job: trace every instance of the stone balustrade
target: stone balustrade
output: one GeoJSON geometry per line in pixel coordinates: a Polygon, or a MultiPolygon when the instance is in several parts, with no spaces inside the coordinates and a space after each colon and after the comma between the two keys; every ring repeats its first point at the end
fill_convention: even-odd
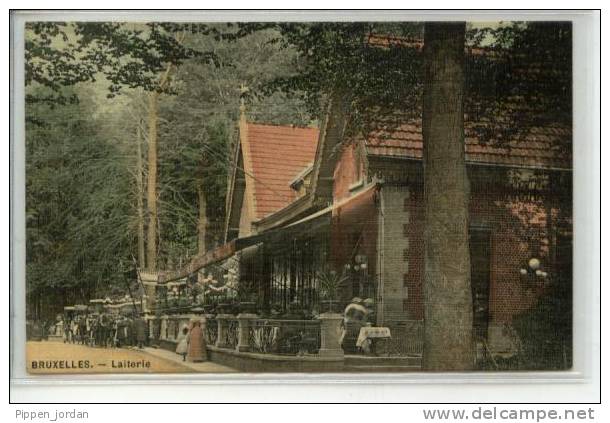
{"type": "Polygon", "coordinates": [[[340,344],[342,315],[326,313],[321,315],[317,320],[266,319],[250,313],[241,313],[237,315],[220,313],[215,315],[209,314],[204,316],[184,315],[165,315],[157,318],[156,322],[150,322],[151,326],[158,325],[159,341],[171,344],[177,342],[181,328],[190,323],[194,318],[201,321],[204,334],[208,346],[238,352],[247,352],[263,354],[275,354],[285,356],[319,356],[339,358],[344,356],[340,344]]]}
{"type": "Polygon", "coordinates": [[[319,319],[308,320],[265,319],[249,313],[242,313],[236,316],[227,314],[219,314],[209,321],[216,321],[216,331],[208,330],[211,334],[209,340],[215,339],[215,347],[234,350],[240,352],[250,352],[268,354],[295,355],[309,355],[322,354],[328,356],[342,356],[343,352],[340,346],[340,327],[342,315],[322,315],[319,319]]]}

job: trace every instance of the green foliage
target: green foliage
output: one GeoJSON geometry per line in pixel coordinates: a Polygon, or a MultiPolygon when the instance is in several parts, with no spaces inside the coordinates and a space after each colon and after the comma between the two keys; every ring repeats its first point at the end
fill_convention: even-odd
{"type": "MultiPolygon", "coordinates": [[[[234,168],[232,153],[240,98],[245,100],[248,119],[260,122],[305,125],[322,116],[329,95],[339,89],[348,91],[352,106],[350,131],[366,133],[397,119],[420,118],[423,59],[421,52],[422,23],[355,23],[175,24],[163,23],[139,24],[87,22],[82,23],[34,22],[26,25],[26,92],[27,263],[28,291],[38,293],[59,289],[82,300],[125,284],[124,272],[136,250],[135,131],[146,111],[142,93],[162,90],[159,115],[159,254],[162,267],[177,266],[196,251],[197,215],[197,187],[202,186],[206,193],[210,238],[220,237],[225,201],[227,176],[234,168]],[[398,42],[382,44],[369,41],[371,33],[401,37],[398,42]],[[159,89],[158,78],[170,66],[174,67],[171,84],[159,89]]],[[[466,118],[486,123],[477,128],[481,136],[501,138],[507,127],[517,131],[558,119],[571,122],[571,26],[563,23],[522,23],[468,31],[469,48],[479,47],[484,54],[467,54],[466,118]]]]}
{"type": "MultiPolygon", "coordinates": [[[[240,100],[245,97],[248,120],[277,124],[307,124],[311,120],[302,101],[290,98],[281,93],[275,93],[269,98],[258,95],[262,85],[276,77],[290,72],[294,52],[269,42],[279,35],[276,30],[262,30],[231,40],[210,36],[192,35],[185,38],[184,43],[196,50],[213,50],[218,60],[218,65],[199,58],[185,62],[177,69],[173,82],[175,95],[163,97],[159,112],[162,119],[159,129],[159,204],[160,234],[159,257],[164,266],[170,267],[178,265],[197,251],[196,241],[198,208],[196,193],[199,186],[203,187],[207,197],[208,244],[213,245],[221,240],[225,213],[225,202],[228,176],[235,168],[233,152],[240,100]],[[246,94],[241,91],[241,85],[248,87],[246,94]]],[[[219,25],[209,29],[218,32],[237,31],[231,25],[219,25]]]]}
{"type": "Polygon", "coordinates": [[[81,60],[78,54],[79,49],[77,45],[70,40],[68,24],[52,22],[31,22],[26,24],[25,41],[25,86],[36,84],[43,86],[46,90],[31,91],[26,92],[26,103],[44,103],[50,105],[74,103],[78,100],[74,92],[68,94],[61,89],[65,86],[71,86],[81,82],[93,82],[98,69],[94,63],[81,60]]]}
{"type": "Polygon", "coordinates": [[[210,32],[206,24],[180,24],[158,23],[132,24],[116,22],[74,22],[70,23],[48,22],[31,22],[26,25],[25,60],[25,85],[39,84],[51,89],[42,96],[27,95],[26,102],[44,102],[50,104],[64,104],[77,101],[75,95],[65,96],[61,88],[83,82],[94,82],[102,75],[108,82],[108,97],[111,98],[120,93],[126,88],[141,88],[147,91],[171,92],[171,87],[160,87],[158,83],[160,73],[166,70],[168,66],[177,66],[187,60],[195,58],[208,62],[216,62],[216,57],[213,52],[199,51],[185,46],[181,41],[187,33],[206,34],[210,32]]]}
{"type": "Polygon", "coordinates": [[[207,25],[158,23],[135,24],[100,22],[75,23],[75,32],[79,39],[80,48],[85,52],[81,60],[93,63],[101,69],[110,83],[110,97],[120,92],[124,87],[135,88],[142,88],[147,91],[162,91],[171,92],[171,87],[164,89],[158,85],[159,74],[167,69],[168,65],[178,66],[188,59],[196,58],[208,62],[215,62],[216,58],[214,53],[195,50],[184,45],[181,41],[187,33],[208,33],[207,25]]]}
{"type": "MultiPolygon", "coordinates": [[[[158,181],[159,225],[159,255],[161,268],[171,268],[181,265],[197,251],[197,189],[202,186],[207,196],[208,234],[212,244],[221,238],[228,174],[235,166],[231,153],[240,98],[247,95],[247,113],[250,119],[271,123],[309,123],[311,119],[302,103],[277,92],[269,98],[256,95],[261,85],[291,71],[294,52],[269,42],[279,34],[272,30],[247,33],[230,25],[197,25],[90,23],[28,23],[26,52],[27,104],[27,175],[28,215],[27,232],[28,290],[33,298],[50,298],[61,291],[57,304],[85,301],[92,297],[125,293],[126,283],[134,283],[127,271],[136,255],[137,217],[136,129],[146,114],[146,91],[154,90],[157,79],[170,63],[175,66],[172,80],[160,98],[158,181]],[[240,37],[229,41],[217,35],[231,31],[240,37]],[[242,84],[249,86],[249,93],[239,92],[242,84]]],[[[142,123],[144,166],[146,162],[146,122],[142,123]]]]}
{"type": "Polygon", "coordinates": [[[192,137],[166,137],[160,147],[159,176],[160,183],[159,192],[159,217],[161,230],[160,259],[167,264],[179,265],[180,260],[184,261],[197,252],[197,222],[198,212],[197,189],[201,186],[206,194],[207,202],[207,214],[209,222],[209,239],[220,238],[219,231],[224,220],[224,204],[226,193],[228,170],[225,161],[229,157],[227,148],[229,139],[228,131],[224,122],[199,123],[192,137]]]}
{"type": "MultiPolygon", "coordinates": [[[[82,101],[79,105],[66,105],[57,109],[45,104],[32,104],[27,106],[26,113],[41,118],[45,125],[26,124],[26,224],[27,242],[26,246],[27,286],[28,293],[49,295],[54,290],[63,291],[67,299],[83,301],[99,293],[105,285],[124,284],[116,257],[128,260],[134,234],[129,230],[131,205],[127,202],[130,178],[125,166],[125,158],[117,147],[100,137],[98,123],[91,119],[94,107],[91,101],[82,101]]],[[[37,89],[34,95],[48,95],[48,89],[37,89]]],[[[64,90],[61,95],[78,94],[73,90],[64,90]]],[[[85,99],[88,93],[81,91],[85,99]]]]}
{"type": "MultiPolygon", "coordinates": [[[[281,23],[274,26],[282,35],[272,41],[283,47],[296,50],[294,73],[278,77],[265,85],[262,91],[265,95],[277,92],[304,99],[311,115],[318,117],[325,111],[324,105],[329,95],[335,92],[348,93],[351,103],[349,132],[366,135],[372,131],[389,130],[396,124],[410,118],[419,120],[421,113],[423,78],[423,25],[419,23],[375,23],[367,22],[345,23],[321,22],[317,23],[281,23]],[[381,35],[386,41],[382,41],[374,35],[381,35]]],[[[480,139],[497,142],[523,135],[533,127],[550,124],[571,125],[571,87],[572,83],[571,48],[572,31],[570,22],[517,22],[508,24],[495,24],[489,27],[471,27],[467,34],[465,101],[466,118],[480,139]]],[[[248,32],[249,24],[242,24],[243,31],[248,32]]]]}
{"type": "Polygon", "coordinates": [[[338,292],[340,287],[342,283],[348,279],[347,275],[342,274],[338,274],[335,270],[323,269],[317,273],[317,280],[321,299],[325,300],[334,301],[338,300],[338,292]]]}
{"type": "Polygon", "coordinates": [[[292,75],[277,78],[265,87],[267,93],[277,90],[304,98],[311,114],[319,116],[324,109],[325,99],[335,91],[348,92],[352,103],[351,126],[352,130],[370,129],[377,118],[394,114],[398,111],[412,111],[417,114],[422,85],[422,59],[419,50],[413,47],[413,43],[389,43],[380,46],[369,41],[370,36],[380,32],[386,36],[416,34],[421,31],[421,25],[412,23],[397,23],[390,25],[376,23],[361,22],[357,23],[330,23],[278,24],[282,37],[277,40],[283,47],[297,49],[296,71],[292,75]]]}
{"type": "Polygon", "coordinates": [[[572,319],[571,296],[567,291],[561,292],[555,289],[541,297],[535,306],[531,310],[516,318],[513,324],[521,340],[522,348],[518,358],[520,370],[569,370],[572,366],[572,319]]]}
{"type": "MultiPolygon", "coordinates": [[[[471,54],[466,64],[466,111],[470,121],[478,123],[475,129],[482,139],[495,139],[501,141],[505,138],[522,136],[533,128],[550,125],[572,126],[572,22],[548,22],[513,22],[492,28],[471,29],[467,36],[471,47],[482,48],[477,54],[471,54]]],[[[555,145],[557,149],[570,150],[572,141],[567,139],[565,145],[555,145]]]]}

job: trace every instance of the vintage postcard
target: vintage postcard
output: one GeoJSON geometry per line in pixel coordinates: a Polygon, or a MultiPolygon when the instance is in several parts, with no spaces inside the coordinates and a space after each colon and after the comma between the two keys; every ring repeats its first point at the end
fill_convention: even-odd
{"type": "Polygon", "coordinates": [[[572,25],[571,21],[409,22],[170,22],[126,21],[27,21],[24,34],[26,253],[26,367],[29,374],[304,372],[562,371],[573,369],[572,313],[572,25]]]}

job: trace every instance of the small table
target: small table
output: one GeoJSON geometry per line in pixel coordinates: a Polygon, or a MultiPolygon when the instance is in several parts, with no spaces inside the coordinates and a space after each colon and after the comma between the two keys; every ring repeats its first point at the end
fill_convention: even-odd
{"type": "Polygon", "coordinates": [[[373,353],[375,353],[376,348],[374,346],[376,342],[381,339],[391,339],[391,333],[389,327],[372,327],[362,327],[359,332],[359,335],[356,342],[356,346],[359,348],[363,348],[366,342],[369,340],[371,341],[373,353]]]}

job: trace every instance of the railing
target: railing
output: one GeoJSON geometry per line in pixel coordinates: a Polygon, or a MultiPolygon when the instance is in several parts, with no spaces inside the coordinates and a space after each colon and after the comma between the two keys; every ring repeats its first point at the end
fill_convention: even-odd
{"type": "Polygon", "coordinates": [[[317,353],[320,347],[320,322],[316,320],[289,320],[267,319],[256,319],[249,322],[248,343],[251,351],[261,353],[267,353],[296,355],[313,354],[317,353]]]}
{"type": "MultiPolygon", "coordinates": [[[[317,319],[309,320],[300,320],[264,319],[254,315],[242,314],[238,315],[226,314],[213,315],[209,314],[204,317],[206,322],[204,336],[208,346],[243,352],[298,356],[318,354],[321,350],[323,321],[317,319]]],[[[154,324],[159,332],[158,341],[175,342],[179,336],[179,332],[192,316],[164,316],[157,318],[154,324]]],[[[327,343],[324,352],[330,351],[327,343]]],[[[337,330],[326,331],[334,334],[337,330]]],[[[337,348],[341,347],[337,343],[337,348]]]]}
{"type": "Polygon", "coordinates": [[[224,347],[227,348],[235,349],[238,343],[239,335],[239,323],[236,319],[231,319],[227,321],[227,326],[225,332],[225,338],[223,344],[224,347]]]}
{"type": "Polygon", "coordinates": [[[151,319],[149,325],[149,330],[152,342],[157,345],[161,337],[161,323],[160,319],[154,318],[156,319],[151,319]]]}
{"type": "Polygon", "coordinates": [[[207,345],[215,345],[218,339],[218,321],[214,318],[206,318],[206,331],[205,336],[207,345]]]}
{"type": "Polygon", "coordinates": [[[406,321],[402,321],[388,322],[387,326],[389,326],[391,331],[392,337],[388,342],[387,351],[390,355],[421,356],[423,352],[423,341],[424,329],[423,320],[408,320],[406,321]]]}
{"type": "Polygon", "coordinates": [[[168,341],[175,341],[178,339],[183,327],[189,327],[190,317],[182,315],[180,316],[164,316],[159,318],[159,335],[157,339],[168,341]]]}
{"type": "Polygon", "coordinates": [[[176,319],[172,321],[171,329],[171,333],[170,334],[171,338],[175,340],[178,338],[180,330],[180,320],[176,319]]]}

